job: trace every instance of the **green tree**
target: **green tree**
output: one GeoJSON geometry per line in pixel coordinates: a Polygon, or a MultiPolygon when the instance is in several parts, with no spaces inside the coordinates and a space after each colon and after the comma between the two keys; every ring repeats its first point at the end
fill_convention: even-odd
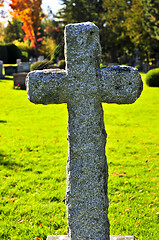
{"type": "Polygon", "coordinates": [[[145,14],[143,0],[132,0],[131,2],[131,6],[125,13],[125,18],[124,25],[126,29],[127,35],[129,36],[135,47],[139,49],[143,56],[143,60],[145,57],[148,63],[151,56],[152,54],[153,56],[159,46],[159,42],[152,37],[151,31],[147,30],[149,29],[145,27],[147,20],[147,18],[145,14]]]}
{"type": "Polygon", "coordinates": [[[159,14],[158,15],[159,7],[159,0],[91,0],[62,0],[63,7],[58,13],[59,18],[63,19],[64,24],[86,21],[90,21],[95,23],[99,27],[100,31],[101,42],[102,48],[102,57],[104,61],[108,62],[131,63],[130,59],[135,58],[135,50],[139,49],[141,57],[143,60],[146,58],[148,62],[150,57],[158,50],[159,45],[158,41],[159,21],[158,22],[159,14]]]}
{"type": "Polygon", "coordinates": [[[4,30],[4,39],[6,43],[13,42],[14,40],[18,40],[23,41],[24,33],[24,32],[21,27],[22,27],[22,22],[19,20],[14,18],[12,21],[8,21],[8,24],[4,30]]]}
{"type": "Polygon", "coordinates": [[[145,18],[144,24],[143,24],[145,29],[150,35],[153,38],[159,40],[159,1],[157,0],[142,0],[143,6],[143,10],[145,18]]]}
{"type": "MultiPolygon", "coordinates": [[[[51,60],[53,60],[54,52],[55,51],[57,56],[57,49],[56,51],[54,50],[58,47],[58,54],[62,56],[63,56],[63,57],[59,59],[64,59],[64,51],[63,49],[64,45],[64,27],[59,25],[61,24],[59,22],[55,20],[55,17],[51,10],[49,8],[49,14],[44,20],[41,25],[41,27],[43,30],[44,33],[42,45],[43,44],[41,51],[42,50],[46,50],[46,53],[44,54],[43,52],[43,55],[49,56],[51,57],[51,60]]],[[[53,62],[56,62],[57,61],[54,59],[55,61],[53,62]]],[[[57,57],[56,55],[56,59],[57,59],[57,57]]]]}
{"type": "MultiPolygon", "coordinates": [[[[113,51],[117,53],[118,59],[122,57],[120,50],[116,48],[124,49],[124,52],[134,54],[135,49],[139,49],[141,59],[147,59],[147,62],[149,62],[149,58],[157,51],[158,46],[158,41],[156,41],[152,35],[152,31],[150,31],[150,27],[146,29],[145,23],[148,22],[147,17],[145,13],[143,1],[150,1],[148,0],[129,0],[131,1],[123,0],[106,0],[103,2],[103,6],[106,12],[103,16],[105,20],[106,28],[111,30],[113,34],[114,39],[112,38],[111,44],[113,44],[113,51]]],[[[155,12],[157,11],[153,4],[151,9],[155,12]]]]}
{"type": "Polygon", "coordinates": [[[101,43],[103,50],[103,55],[107,54],[106,53],[105,48],[104,46],[108,45],[108,39],[106,35],[105,37],[105,33],[107,36],[107,31],[105,31],[104,24],[105,20],[103,18],[102,13],[104,13],[103,2],[103,0],[63,0],[61,1],[63,6],[61,10],[57,13],[57,17],[64,23],[64,25],[71,23],[85,22],[88,21],[95,23],[99,28],[100,29],[101,43]]]}
{"type": "Polygon", "coordinates": [[[1,32],[0,37],[0,43],[4,43],[4,27],[3,23],[0,22],[0,34],[1,32]]]}
{"type": "Polygon", "coordinates": [[[106,44],[102,44],[103,51],[108,53],[107,54],[107,59],[112,62],[127,63],[130,54],[131,56],[134,49],[134,45],[130,39],[125,26],[124,24],[126,17],[125,18],[125,13],[130,7],[130,1],[122,0],[103,0],[103,6],[104,12],[103,10],[102,16],[104,23],[104,29],[102,29],[102,34],[104,35],[104,39],[106,40],[102,41],[108,43],[106,44]]]}
{"type": "Polygon", "coordinates": [[[63,8],[59,11],[57,16],[62,19],[64,24],[73,23],[83,22],[90,21],[94,23],[99,27],[100,31],[100,37],[102,48],[103,59],[106,61],[117,61],[116,52],[116,48],[115,43],[113,44],[116,38],[116,33],[111,31],[113,30],[107,25],[105,25],[106,20],[105,18],[106,14],[106,10],[104,4],[103,6],[104,0],[62,0],[62,2],[63,8]]]}
{"type": "Polygon", "coordinates": [[[89,21],[93,22],[99,26],[102,25],[101,18],[100,14],[103,12],[103,8],[102,6],[103,0],[62,0],[61,3],[62,1],[63,8],[59,11],[57,16],[60,18],[62,18],[64,23],[66,24],[71,23],[76,23],[80,22],[89,21]]]}
{"type": "Polygon", "coordinates": [[[64,32],[64,27],[58,25],[58,22],[57,22],[53,20],[49,19],[50,20],[45,20],[41,25],[41,27],[44,33],[45,37],[47,37],[52,38],[55,42],[56,45],[60,44],[63,40],[64,32]]]}

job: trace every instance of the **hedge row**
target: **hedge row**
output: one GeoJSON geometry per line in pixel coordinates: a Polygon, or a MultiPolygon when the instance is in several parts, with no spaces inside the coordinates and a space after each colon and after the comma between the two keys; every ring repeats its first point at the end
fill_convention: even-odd
{"type": "Polygon", "coordinates": [[[14,64],[16,63],[16,59],[22,59],[22,55],[20,50],[17,46],[12,43],[8,43],[10,44],[0,44],[0,60],[1,60],[6,64],[14,64]]]}
{"type": "MultiPolygon", "coordinates": [[[[31,63],[30,70],[30,71],[39,70],[56,68],[53,64],[53,62],[52,61],[44,60],[42,61],[36,62],[32,64],[31,63]]],[[[63,69],[65,69],[65,60],[60,60],[58,64],[58,68],[63,69]]]]}
{"type": "Polygon", "coordinates": [[[30,71],[39,70],[48,69],[49,67],[52,63],[52,61],[44,60],[42,61],[36,62],[32,64],[31,63],[30,70],[30,71]]]}

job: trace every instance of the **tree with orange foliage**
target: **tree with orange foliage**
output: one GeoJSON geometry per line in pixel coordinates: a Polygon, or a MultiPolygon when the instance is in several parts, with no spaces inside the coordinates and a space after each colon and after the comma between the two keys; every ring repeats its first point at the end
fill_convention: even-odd
{"type": "Polygon", "coordinates": [[[0,7],[2,7],[4,2],[4,0],[0,0],[0,7]]]}
{"type": "Polygon", "coordinates": [[[23,23],[22,29],[24,30],[25,34],[25,39],[29,38],[31,42],[31,47],[36,49],[36,53],[38,50],[38,32],[39,34],[41,20],[43,19],[45,15],[42,12],[41,3],[42,5],[42,0],[11,0],[11,3],[9,4],[11,8],[12,9],[11,14],[14,18],[20,19],[23,23]]]}

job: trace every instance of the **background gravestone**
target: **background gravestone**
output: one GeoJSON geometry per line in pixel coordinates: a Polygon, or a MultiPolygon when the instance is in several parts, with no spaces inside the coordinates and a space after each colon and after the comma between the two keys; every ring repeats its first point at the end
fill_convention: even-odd
{"type": "Polygon", "coordinates": [[[3,74],[3,61],[0,61],[0,79],[4,79],[5,76],[3,74]]]}
{"type": "Polygon", "coordinates": [[[17,66],[6,66],[4,67],[5,71],[5,75],[13,76],[14,73],[17,73],[17,66]]]}
{"type": "Polygon", "coordinates": [[[105,153],[106,135],[103,118],[102,102],[124,104],[132,103],[140,96],[142,89],[142,83],[141,78],[136,69],[129,67],[121,67],[117,66],[110,68],[100,70],[99,66],[101,59],[101,48],[99,40],[99,30],[97,26],[89,22],[88,23],[72,24],[67,25],[65,29],[65,47],[66,71],[58,70],[50,70],[34,71],[28,74],[27,81],[27,85],[28,97],[30,101],[40,104],[67,103],[68,113],[69,113],[68,122],[68,136],[69,146],[67,166],[67,188],[66,192],[67,216],[67,230],[69,238],[73,240],[91,239],[98,240],[109,240],[108,201],[107,191],[108,173],[108,168],[105,153]]]}

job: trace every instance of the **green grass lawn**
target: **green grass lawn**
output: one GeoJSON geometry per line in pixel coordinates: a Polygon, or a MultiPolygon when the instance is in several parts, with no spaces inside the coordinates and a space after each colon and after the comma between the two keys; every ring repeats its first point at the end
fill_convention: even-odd
{"type": "MultiPolygon", "coordinates": [[[[66,173],[67,151],[68,147],[67,138],[67,108],[66,104],[56,105],[34,105],[28,101],[26,91],[18,90],[13,90],[13,81],[9,80],[0,80],[0,169],[1,173],[0,178],[1,205],[0,210],[0,239],[13,240],[45,240],[47,235],[54,234],[60,235],[67,234],[67,226],[66,207],[64,203],[66,188],[66,173]]],[[[135,239],[146,240],[146,239],[157,240],[159,226],[158,191],[159,183],[158,178],[159,140],[159,88],[150,88],[144,85],[144,90],[140,98],[132,105],[103,104],[106,130],[108,135],[106,150],[109,168],[109,215],[111,235],[134,235],[135,239]]]]}

